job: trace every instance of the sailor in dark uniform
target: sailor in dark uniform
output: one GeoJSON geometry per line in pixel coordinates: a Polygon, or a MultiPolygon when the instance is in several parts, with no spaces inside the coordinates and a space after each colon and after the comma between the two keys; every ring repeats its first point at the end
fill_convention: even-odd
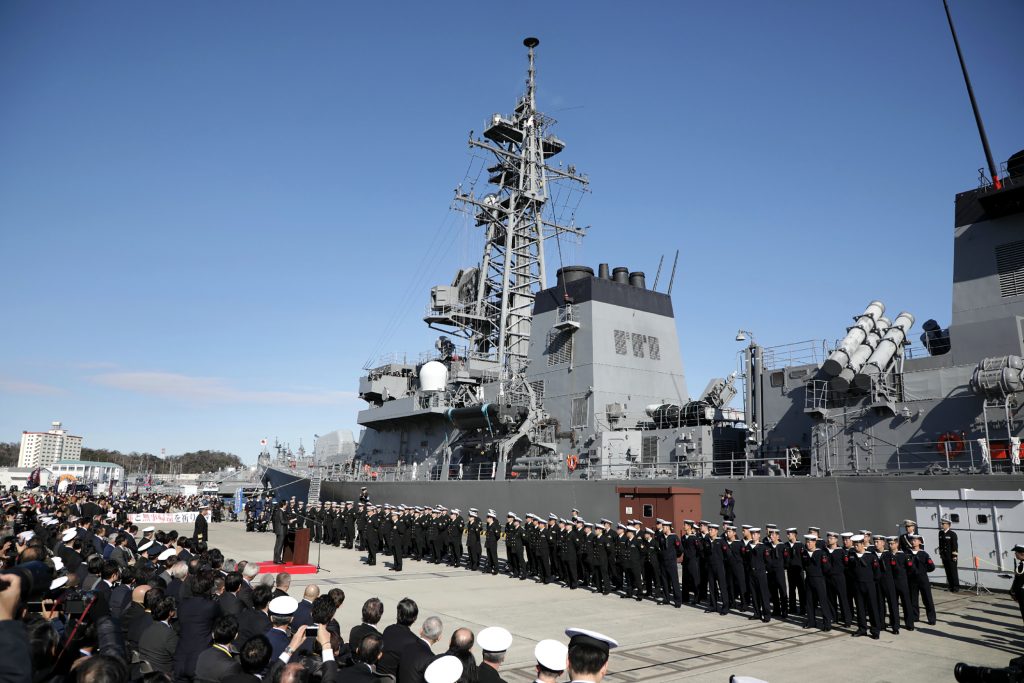
{"type": "Polygon", "coordinates": [[[485,548],[487,556],[487,564],[483,571],[488,571],[493,575],[498,574],[498,566],[497,549],[498,543],[501,533],[501,529],[494,510],[488,510],[487,517],[485,548]]]}
{"type": "Polygon", "coordinates": [[[200,506],[199,513],[196,518],[194,526],[193,535],[194,540],[198,542],[204,542],[209,543],[208,523],[205,515],[210,511],[210,504],[204,504],[200,506]]]}
{"type": "Polygon", "coordinates": [[[483,531],[483,525],[478,516],[478,512],[476,508],[469,508],[469,520],[466,527],[467,533],[467,541],[466,546],[468,555],[467,570],[475,571],[480,567],[481,551],[481,534],[483,531]]]}
{"type": "Polygon", "coordinates": [[[871,635],[872,639],[878,639],[880,632],[880,623],[877,596],[877,583],[879,576],[879,564],[875,554],[866,552],[866,538],[860,534],[850,537],[854,547],[854,552],[850,559],[850,563],[852,567],[853,595],[856,606],[858,625],[858,630],[852,634],[854,637],[868,635],[868,621],[870,620],[871,635]]]}
{"type": "Polygon", "coordinates": [[[909,583],[911,594],[911,611],[914,617],[915,621],[919,620],[919,603],[924,602],[927,620],[930,625],[936,625],[936,614],[928,574],[934,571],[935,567],[934,562],[930,557],[927,552],[921,549],[922,537],[915,534],[910,537],[912,548],[909,554],[913,561],[913,571],[909,572],[909,583]]]}
{"type": "Polygon", "coordinates": [[[614,545],[606,535],[606,531],[604,525],[594,525],[593,530],[593,536],[591,540],[591,545],[588,557],[590,564],[591,581],[594,591],[606,595],[610,592],[610,581],[607,570],[609,552],[613,551],[614,545]]]}
{"type": "Polygon", "coordinates": [[[662,604],[668,604],[670,594],[674,605],[678,609],[682,604],[681,588],[678,571],[678,559],[682,553],[681,543],[678,537],[672,530],[672,524],[669,520],[659,519],[662,528],[661,557],[660,571],[665,598],[662,604]]]}
{"type": "Polygon", "coordinates": [[[728,614],[730,606],[730,596],[728,572],[731,555],[731,549],[727,540],[718,537],[719,524],[709,524],[709,541],[707,545],[709,555],[708,562],[709,569],[708,604],[707,612],[717,611],[721,615],[728,614]]]}
{"type": "Polygon", "coordinates": [[[783,619],[788,618],[788,603],[786,585],[786,566],[789,561],[789,550],[786,544],[780,543],[778,529],[772,528],[769,533],[770,561],[768,568],[768,584],[772,607],[772,616],[783,619]]]}
{"type": "Polygon", "coordinates": [[[747,598],[747,580],[743,554],[744,542],[737,537],[737,531],[735,526],[726,526],[726,539],[730,546],[730,561],[729,565],[730,593],[733,604],[742,612],[747,598]]]}
{"type": "Polygon", "coordinates": [[[833,609],[836,621],[840,621],[846,626],[850,626],[851,614],[849,592],[846,579],[848,560],[847,550],[839,545],[839,535],[833,531],[827,533],[827,546],[825,550],[829,555],[831,563],[831,571],[826,579],[830,607],[833,609]]]}
{"type": "Polygon", "coordinates": [[[942,561],[947,580],[948,591],[955,593],[959,591],[958,562],[958,541],[956,532],[952,531],[950,518],[945,516],[940,521],[941,529],[939,533],[939,555],[942,561]]]}
{"type": "Polygon", "coordinates": [[[1010,595],[1018,604],[1023,621],[1024,619],[1024,546],[1019,544],[1014,546],[1013,550],[1014,554],[1014,567],[1013,578],[1010,590],[1010,595]]]}
{"type": "Polygon", "coordinates": [[[695,532],[695,522],[691,520],[684,520],[683,535],[681,541],[683,561],[682,592],[683,598],[692,606],[697,605],[700,580],[700,552],[701,548],[699,536],[695,532]]]}
{"type": "Polygon", "coordinates": [[[388,544],[391,549],[393,562],[391,570],[396,571],[402,571],[403,565],[403,555],[404,551],[402,539],[406,530],[406,525],[405,521],[401,519],[401,511],[396,508],[392,508],[390,518],[390,536],[388,540],[388,544]]]}
{"type": "MultiPolygon", "coordinates": [[[[886,538],[888,548],[882,555],[882,562],[887,565],[892,577],[895,591],[899,602],[901,603],[904,617],[904,625],[907,630],[914,630],[914,624],[915,618],[911,610],[911,603],[908,572],[913,570],[913,559],[899,549],[899,536],[890,536],[886,538]]],[[[892,624],[894,634],[898,631],[898,621],[892,624]]]]}
{"type": "Polygon", "coordinates": [[[804,548],[797,538],[798,531],[795,527],[786,529],[789,554],[789,562],[786,569],[788,591],[789,613],[803,614],[806,602],[806,596],[803,578],[803,568],[801,559],[804,548]]]}
{"type": "Polygon", "coordinates": [[[917,533],[916,527],[917,527],[915,520],[906,519],[903,523],[905,528],[905,532],[899,536],[899,545],[901,551],[909,555],[912,549],[911,536],[917,533]]]}
{"type": "Polygon", "coordinates": [[[829,554],[822,549],[817,548],[818,537],[813,534],[806,534],[804,538],[801,560],[805,578],[805,585],[807,601],[806,606],[804,628],[816,628],[816,615],[817,609],[821,609],[823,620],[823,631],[831,631],[832,614],[827,595],[826,578],[831,572],[831,560],[829,554]]]}
{"type": "Polygon", "coordinates": [[[746,546],[744,555],[747,566],[748,586],[748,591],[751,596],[754,614],[748,618],[752,620],[760,618],[765,624],[771,621],[771,604],[767,573],[771,560],[771,548],[769,544],[761,542],[760,536],[761,532],[760,528],[753,527],[749,530],[751,538],[746,546]]]}

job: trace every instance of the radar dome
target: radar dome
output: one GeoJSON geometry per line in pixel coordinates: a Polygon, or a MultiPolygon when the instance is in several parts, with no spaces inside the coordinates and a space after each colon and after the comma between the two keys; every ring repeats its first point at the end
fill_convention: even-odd
{"type": "Polygon", "coordinates": [[[445,390],[448,376],[448,370],[445,365],[437,361],[430,361],[421,366],[419,373],[419,382],[421,390],[437,392],[445,390]]]}

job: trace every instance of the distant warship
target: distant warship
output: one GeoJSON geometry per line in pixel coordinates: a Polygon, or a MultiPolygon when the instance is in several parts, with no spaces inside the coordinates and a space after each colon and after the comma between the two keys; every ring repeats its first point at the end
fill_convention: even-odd
{"type": "MultiPolygon", "coordinates": [[[[470,149],[490,159],[483,169],[486,192],[471,182],[456,189],[455,203],[485,235],[480,261],[457,272],[449,284],[432,287],[424,323],[441,333],[433,352],[418,359],[396,358],[367,366],[358,394],[368,405],[357,417],[363,429],[354,456],[334,479],[352,481],[521,480],[576,480],[674,483],[719,476],[757,478],[954,473],[978,478],[1019,471],[1024,376],[1024,151],[997,169],[977,118],[990,169],[979,187],[956,195],[952,312],[948,326],[928,319],[913,346],[915,315],[908,311],[888,316],[882,301],[870,301],[836,341],[763,348],[750,338],[739,370],[711,380],[696,399],[688,393],[671,297],[675,265],[660,292],[661,266],[650,288],[645,273],[606,264],[592,267],[559,263],[554,284],[547,282],[545,242],[583,238],[587,229],[554,214],[550,189],[583,190],[589,179],[572,165],[553,164],[566,145],[551,132],[555,121],[536,108],[536,38],[526,38],[528,68],[525,91],[510,114],[493,114],[478,137],[470,133],[470,149]],[[743,410],[729,407],[739,392],[743,410]]],[[[320,476],[313,470],[283,473],[291,482],[313,474],[313,497],[319,497],[320,476]]]]}

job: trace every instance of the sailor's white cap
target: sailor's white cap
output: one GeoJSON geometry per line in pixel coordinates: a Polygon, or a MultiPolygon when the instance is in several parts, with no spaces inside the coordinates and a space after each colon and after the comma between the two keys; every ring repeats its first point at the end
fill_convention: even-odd
{"type": "Polygon", "coordinates": [[[752,533],[760,533],[761,531],[762,530],[758,527],[752,527],[748,530],[752,533]]]}
{"type": "Polygon", "coordinates": [[[68,542],[74,539],[77,535],[75,529],[69,529],[64,531],[61,537],[63,542],[68,542]]]}
{"type": "Polygon", "coordinates": [[[638,532],[638,528],[634,526],[626,526],[626,531],[635,533],[638,532]]]}
{"type": "Polygon", "coordinates": [[[270,613],[277,616],[291,616],[297,610],[298,602],[290,596],[285,595],[275,598],[269,603],[268,608],[270,613]]]}
{"type": "Polygon", "coordinates": [[[489,509],[487,513],[488,518],[489,517],[496,518],[497,515],[493,509],[489,509]]]}
{"type": "Polygon", "coordinates": [[[52,559],[55,571],[62,571],[64,568],[64,563],[62,559],[58,556],[54,556],[52,559]]]}
{"type": "Polygon", "coordinates": [[[478,633],[476,640],[483,651],[490,652],[503,652],[507,650],[512,643],[513,638],[511,634],[507,629],[498,626],[486,627],[478,633]]]}
{"type": "Polygon", "coordinates": [[[26,543],[35,537],[35,532],[31,530],[27,530],[19,533],[17,537],[22,543],[26,543]]]}
{"type": "Polygon", "coordinates": [[[558,516],[554,513],[549,513],[548,519],[551,520],[555,520],[559,519],[558,516]]]}
{"type": "Polygon", "coordinates": [[[840,534],[841,537],[845,539],[847,538],[851,538],[855,535],[851,532],[844,532],[840,534]]]}
{"type": "Polygon", "coordinates": [[[424,681],[427,683],[455,683],[461,677],[463,670],[463,666],[461,662],[457,657],[450,655],[444,655],[431,662],[424,672],[424,681]]]}
{"type": "Polygon", "coordinates": [[[661,518],[656,518],[656,523],[662,525],[669,524],[671,523],[661,518]]]}
{"type": "Polygon", "coordinates": [[[158,555],[157,561],[164,561],[170,558],[175,556],[175,550],[172,548],[167,548],[158,555]]]}
{"type": "Polygon", "coordinates": [[[707,525],[709,529],[718,529],[720,528],[719,524],[713,523],[712,523],[707,524],[707,525]]]}
{"type": "Polygon", "coordinates": [[[155,527],[153,526],[148,526],[141,529],[142,533],[149,533],[155,531],[155,527]]]}
{"type": "Polygon", "coordinates": [[[804,537],[805,540],[814,540],[814,541],[818,540],[818,536],[815,534],[805,534],[804,537]]]}
{"type": "Polygon", "coordinates": [[[50,591],[55,590],[67,584],[68,580],[68,576],[61,576],[53,579],[50,584],[50,591]]]}
{"type": "Polygon", "coordinates": [[[473,516],[473,517],[477,516],[478,511],[477,508],[469,508],[469,516],[473,516]]]}
{"type": "Polygon", "coordinates": [[[742,527],[740,528],[747,530],[751,530],[752,528],[752,526],[748,524],[744,524],[740,526],[742,527]]]}
{"type": "Polygon", "coordinates": [[[864,535],[860,534],[856,534],[856,535],[851,536],[851,541],[855,543],[862,542],[866,541],[864,535]]]}
{"type": "Polygon", "coordinates": [[[568,650],[567,646],[559,641],[551,639],[540,640],[535,647],[534,654],[536,661],[543,667],[552,671],[564,671],[567,665],[567,656],[568,650]]]}
{"type": "Polygon", "coordinates": [[[578,644],[583,644],[605,650],[618,647],[618,642],[611,638],[598,632],[581,628],[570,628],[565,630],[565,634],[570,637],[569,647],[578,644]]]}

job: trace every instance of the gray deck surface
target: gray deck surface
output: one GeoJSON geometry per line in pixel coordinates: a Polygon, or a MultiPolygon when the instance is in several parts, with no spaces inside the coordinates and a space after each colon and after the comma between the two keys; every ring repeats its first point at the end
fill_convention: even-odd
{"type": "MultiPolygon", "coordinates": [[[[600,631],[618,640],[621,647],[612,651],[607,681],[728,681],[730,674],[744,674],[775,683],[786,681],[951,681],[954,664],[959,661],[1004,668],[1012,657],[1024,654],[1024,635],[1019,610],[1006,593],[977,596],[965,590],[953,595],[936,586],[938,625],[919,624],[916,632],[882,633],[880,641],[851,637],[846,629],[806,630],[796,623],[749,621],[743,613],[721,616],[686,607],[680,609],[565,588],[408,560],[402,573],[387,571],[391,558],[379,554],[377,566],[367,566],[360,552],[323,546],[321,565],[331,573],[294,577],[290,594],[299,599],[305,586],[314,582],[322,588],[343,587],[347,599],[337,615],[344,634],[360,621],[360,607],[366,598],[378,596],[386,607],[380,628],[394,622],[395,604],[403,597],[412,597],[419,605],[421,619],[436,614],[444,621],[444,634],[434,651],[442,652],[453,629],[464,625],[475,632],[491,624],[506,627],[515,638],[501,675],[510,682],[533,681],[532,649],[540,639],[553,638],[565,641],[564,628],[577,626],[600,631]]],[[[245,532],[240,523],[211,524],[211,543],[231,559],[271,560],[274,535],[245,532]]],[[[191,535],[191,528],[176,527],[182,534],[191,535]]],[[[311,562],[317,562],[314,544],[311,562]]]]}

